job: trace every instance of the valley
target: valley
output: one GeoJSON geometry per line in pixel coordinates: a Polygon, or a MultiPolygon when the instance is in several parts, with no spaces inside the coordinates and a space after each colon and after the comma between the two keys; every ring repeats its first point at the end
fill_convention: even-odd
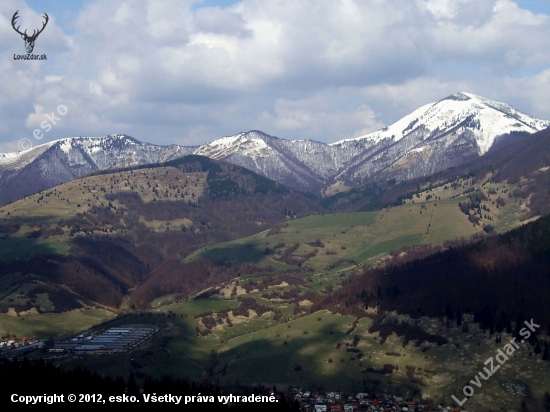
{"type": "MultiPolygon", "coordinates": [[[[468,244],[470,238],[484,239],[489,233],[504,233],[530,220],[526,200],[512,196],[518,185],[494,180],[494,174],[426,182],[394,204],[377,211],[329,214],[311,204],[307,212],[283,206],[275,219],[268,214],[251,216],[235,214],[241,234],[227,232],[227,203],[241,191],[259,197],[258,183],[237,169],[223,170],[214,163],[199,164],[194,157],[177,165],[133,169],[84,177],[0,208],[4,254],[2,306],[6,312],[0,314],[1,335],[65,339],[90,328],[140,323],[161,325],[160,334],[137,350],[116,356],[94,355],[84,358],[35,352],[32,356],[48,358],[65,367],[85,366],[95,372],[126,375],[129,367],[138,378],[168,374],[194,379],[217,379],[226,387],[234,386],[236,382],[359,392],[386,392],[409,398],[421,396],[443,404],[451,404],[450,394],[458,394],[460,377],[473,376],[481,361],[494,352],[495,335],[478,325],[472,313],[463,315],[467,330],[443,317],[407,314],[379,304],[362,309],[356,304],[359,288],[342,310],[322,308],[339,290],[369,268],[382,268],[392,259],[426,254],[468,244]],[[68,271],[66,276],[51,277],[36,267],[48,255],[68,271]],[[203,217],[200,210],[212,207],[211,203],[222,202],[226,214],[219,214],[224,224],[203,217]],[[77,287],[73,277],[82,268],[88,290],[77,287]],[[103,285],[102,300],[96,300],[90,281],[103,285]],[[410,325],[412,336],[403,335],[395,325],[410,325]],[[190,271],[209,275],[199,282],[191,280],[190,271]],[[64,255],[75,260],[70,266],[58,259],[64,255]],[[139,247],[150,237],[156,245],[139,247]],[[105,300],[105,291],[112,289],[112,300],[105,300]],[[124,255],[125,270],[116,262],[124,255]],[[112,258],[104,247],[115,248],[112,258]]],[[[519,378],[527,382],[535,398],[542,399],[550,370],[526,345],[503,370],[500,379],[519,378]]],[[[473,407],[504,406],[517,400],[494,378],[470,403],[473,407]]],[[[501,339],[506,342],[513,335],[500,332],[501,339]]],[[[234,203],[234,213],[244,206],[234,203]]]]}
{"type": "Polygon", "coordinates": [[[146,378],[161,379],[166,374],[186,379],[219,381],[225,389],[256,385],[352,392],[384,393],[449,405],[481,367],[484,360],[516,336],[523,321],[535,318],[542,329],[520,348],[493,379],[485,381],[468,402],[468,407],[482,410],[521,405],[522,400],[506,391],[507,382],[517,379],[530,391],[529,407],[540,405],[547,392],[550,323],[545,274],[550,269],[547,188],[550,174],[547,155],[549,133],[543,130],[526,141],[510,135],[480,158],[436,173],[401,181],[394,179],[370,182],[352,182],[336,194],[320,198],[297,191],[237,165],[194,155],[159,163],[96,171],[0,206],[0,336],[6,341],[29,337],[47,342],[46,349],[32,353],[30,358],[50,360],[68,370],[80,366],[101,374],[133,375],[142,384],[146,378]],[[57,341],[69,339],[91,328],[95,331],[130,324],[157,324],[161,331],[138,349],[114,355],[79,356],[47,352],[57,341]]]}
{"type": "Polygon", "coordinates": [[[550,94],[550,56],[550,1],[530,0],[319,1],[241,0],[43,2],[19,0],[4,2],[1,15],[3,63],[0,67],[0,381],[5,405],[77,404],[160,407],[172,404],[187,411],[242,412],[550,412],[550,94]]]}

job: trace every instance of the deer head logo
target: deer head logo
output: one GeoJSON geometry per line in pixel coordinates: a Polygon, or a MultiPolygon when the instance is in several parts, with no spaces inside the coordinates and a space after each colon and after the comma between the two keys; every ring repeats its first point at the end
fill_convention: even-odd
{"type": "Polygon", "coordinates": [[[17,33],[21,35],[22,38],[25,42],[25,46],[28,53],[32,53],[34,48],[35,42],[39,34],[43,31],[47,24],[49,19],[48,15],[45,12],[44,16],[45,22],[44,20],[43,27],[39,30],[34,30],[31,36],[27,35],[27,30],[24,32],[19,31],[19,25],[16,29],[16,20],[19,16],[18,15],[18,11],[16,11],[12,18],[12,26],[17,33]]]}

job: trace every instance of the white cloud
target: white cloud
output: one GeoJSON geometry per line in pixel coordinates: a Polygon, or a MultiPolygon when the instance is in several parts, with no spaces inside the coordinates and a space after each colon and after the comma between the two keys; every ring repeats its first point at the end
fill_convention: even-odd
{"type": "Polygon", "coordinates": [[[377,121],[375,113],[366,105],[362,105],[352,108],[340,106],[349,106],[345,102],[346,98],[344,90],[340,93],[336,93],[336,99],[331,99],[329,94],[318,95],[295,101],[280,99],[275,103],[274,113],[262,112],[258,117],[256,124],[258,129],[267,130],[275,130],[284,136],[290,132],[294,135],[298,134],[305,138],[328,142],[341,139],[360,136],[382,128],[383,124],[377,121]]]}
{"type": "Polygon", "coordinates": [[[207,7],[198,9],[194,15],[193,22],[193,28],[198,32],[207,33],[211,33],[229,36],[248,37],[252,36],[253,32],[246,27],[246,21],[240,13],[227,9],[222,9],[219,7],[207,7]]]}
{"type": "Polygon", "coordinates": [[[370,132],[405,115],[421,105],[463,90],[516,105],[521,110],[550,119],[550,96],[544,92],[550,78],[550,17],[523,10],[510,0],[396,0],[391,2],[348,0],[245,0],[228,8],[202,7],[193,0],[92,1],[85,5],[74,22],[74,34],[66,35],[52,13],[48,27],[41,35],[39,47],[49,53],[47,63],[14,61],[11,55],[22,52],[23,42],[12,30],[10,20],[14,10],[40,20],[40,15],[30,11],[20,0],[8,0],[0,4],[0,142],[11,142],[29,134],[39,118],[38,106],[48,113],[62,103],[71,109],[61,125],[46,136],[50,139],[75,135],[98,135],[106,133],[127,133],[144,140],[161,143],[197,144],[222,135],[258,128],[281,137],[334,141],[370,132]]]}

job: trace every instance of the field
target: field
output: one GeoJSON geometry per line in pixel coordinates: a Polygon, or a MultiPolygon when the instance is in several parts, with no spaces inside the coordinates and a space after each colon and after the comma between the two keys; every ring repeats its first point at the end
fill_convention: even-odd
{"type": "MultiPolygon", "coordinates": [[[[446,325],[441,320],[422,317],[418,321],[406,316],[387,313],[381,316],[371,312],[376,321],[391,325],[398,321],[418,325],[427,332],[447,338],[449,343],[441,345],[425,341],[404,343],[404,338],[393,333],[384,339],[379,332],[369,332],[369,328],[376,322],[370,317],[364,317],[353,327],[354,318],[330,313],[326,311],[293,315],[287,311],[281,319],[275,322],[271,313],[258,316],[251,310],[248,316],[231,316],[232,326],[217,324],[206,337],[196,332],[203,328],[202,317],[205,313],[215,314],[238,305],[237,300],[216,295],[208,298],[172,303],[150,313],[128,316],[109,323],[108,326],[132,323],[157,323],[163,326],[161,333],[138,350],[116,357],[106,355],[77,359],[60,358],[59,363],[66,366],[85,366],[99,373],[119,373],[125,375],[132,370],[138,378],[150,374],[158,378],[163,372],[196,379],[205,378],[216,381],[228,388],[237,382],[256,383],[280,388],[299,387],[310,390],[340,390],[348,392],[379,391],[404,396],[422,395],[444,405],[450,405],[453,393],[460,399],[461,387],[483,369],[485,360],[494,356],[512,337],[502,332],[502,344],[495,344],[495,336],[480,330],[468,315],[464,320],[470,325],[467,332],[455,324],[446,325]],[[392,365],[392,371],[388,372],[383,365],[392,365]]],[[[500,382],[514,378],[527,383],[533,396],[540,399],[547,388],[546,383],[550,378],[550,370],[544,361],[532,356],[532,347],[526,342],[510,358],[494,376],[482,384],[468,403],[468,409],[519,408],[520,399],[506,392],[500,382]]],[[[273,308],[285,309],[286,304],[262,299],[258,290],[239,295],[250,297],[273,308]]],[[[284,292],[289,286],[277,285],[265,290],[284,292]]]]}
{"type": "MultiPolygon", "coordinates": [[[[469,319],[469,331],[433,318],[414,319],[393,313],[378,313],[373,309],[362,319],[322,311],[311,313],[312,301],[333,292],[345,279],[407,247],[417,245],[441,245],[445,242],[493,231],[504,232],[521,224],[526,210],[526,201],[508,197],[516,186],[493,183],[488,177],[476,186],[468,179],[419,190],[400,205],[378,211],[335,214],[318,214],[299,219],[289,218],[268,229],[241,239],[204,246],[184,258],[186,262],[207,261],[217,268],[248,268],[246,276],[237,270],[235,278],[191,296],[174,293],[152,299],[148,308],[136,311],[126,301],[117,309],[106,310],[97,305],[59,313],[38,313],[32,310],[18,313],[13,310],[0,314],[1,335],[63,338],[90,328],[136,323],[156,323],[162,326],[161,333],[137,350],[117,356],[91,356],[83,359],[56,355],[50,359],[65,367],[85,366],[99,373],[127,375],[132,371],[139,380],[149,375],[157,378],[165,374],[217,381],[228,388],[238,382],[322,390],[385,392],[409,397],[420,393],[438,403],[450,406],[452,394],[460,395],[461,388],[510,337],[503,332],[501,346],[495,343],[495,336],[481,330],[469,319]],[[406,322],[449,342],[441,345],[430,341],[407,342],[395,332],[386,337],[370,328],[380,323],[391,329],[398,322],[406,322]],[[461,210],[460,205],[471,201],[476,188],[480,199],[475,209],[461,210]]],[[[206,173],[185,174],[173,168],[158,168],[86,177],[0,208],[0,225],[18,221],[21,227],[0,234],[0,259],[23,258],[46,253],[68,254],[73,237],[84,234],[71,232],[59,222],[98,205],[108,206],[118,213],[127,212],[119,202],[107,200],[111,192],[137,192],[144,202],[182,198],[193,203],[206,189],[206,173]]],[[[549,367],[536,356],[530,356],[531,347],[526,343],[476,394],[467,404],[467,408],[500,409],[513,405],[518,410],[520,400],[504,391],[500,381],[515,378],[528,383],[533,396],[540,399],[550,378],[549,367]]],[[[25,304],[32,279],[16,272],[0,278],[0,304],[25,304]]],[[[173,230],[185,231],[195,223],[185,217],[175,220],[148,220],[140,217],[139,221],[155,234],[173,230]]],[[[46,311],[55,307],[46,293],[36,295],[34,304],[46,311]]],[[[95,234],[101,236],[114,236],[121,230],[106,225],[95,234]]],[[[50,358],[49,354],[36,353],[32,356],[50,358]]]]}
{"type": "Polygon", "coordinates": [[[33,337],[39,339],[60,338],[66,335],[70,335],[111,319],[117,315],[114,312],[103,309],[87,308],[60,313],[30,313],[17,315],[0,313],[0,336],[15,336],[20,339],[24,337],[33,337]]]}
{"type": "Polygon", "coordinates": [[[486,182],[478,187],[487,194],[487,200],[481,202],[482,215],[478,224],[473,224],[459,208],[459,203],[468,201],[468,196],[463,194],[464,188],[472,186],[465,180],[462,185],[455,189],[442,185],[433,189],[420,192],[402,205],[372,212],[313,215],[302,219],[290,220],[280,226],[243,239],[204,247],[187,257],[187,261],[196,259],[221,262],[233,266],[250,263],[262,266],[270,265],[280,269],[300,266],[316,272],[335,270],[360,264],[371,265],[392,252],[412,245],[440,245],[447,241],[463,238],[467,239],[476,234],[483,233],[484,226],[491,226],[495,232],[504,232],[518,226],[521,222],[525,204],[515,199],[507,199],[504,205],[497,207],[495,201],[498,196],[489,194],[498,190],[504,196],[515,188],[509,185],[486,182]]]}
{"type": "MultiPolygon", "coordinates": [[[[115,193],[137,193],[144,202],[153,202],[159,200],[183,200],[194,203],[202,194],[205,186],[207,173],[203,172],[191,173],[184,173],[173,167],[157,168],[86,177],[68,182],[49,190],[35,194],[0,208],[0,223],[18,222],[21,226],[15,233],[0,234],[0,261],[12,258],[28,258],[34,255],[50,253],[67,254],[72,240],[70,230],[59,224],[63,219],[67,219],[89,210],[94,206],[104,206],[123,214],[125,208],[116,201],[109,201],[105,196],[115,193]]],[[[183,227],[188,227],[192,222],[188,219],[180,219],[170,222],[140,219],[149,228],[156,231],[175,229],[179,230],[183,227]]],[[[107,225],[94,233],[97,235],[116,235],[119,231],[107,225]]],[[[76,237],[84,234],[76,232],[76,237]]]]}

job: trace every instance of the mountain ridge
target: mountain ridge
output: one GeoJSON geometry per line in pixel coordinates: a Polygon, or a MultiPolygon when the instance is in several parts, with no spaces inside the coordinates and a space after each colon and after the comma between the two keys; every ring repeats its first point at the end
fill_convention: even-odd
{"type": "Polygon", "coordinates": [[[0,205],[24,196],[97,170],[163,162],[190,154],[202,155],[217,160],[222,160],[246,168],[294,189],[319,195],[329,193],[336,187],[378,180],[392,180],[401,181],[429,174],[462,164],[485,154],[500,136],[512,133],[528,135],[550,126],[550,121],[538,119],[516,110],[512,106],[469,93],[460,92],[421,107],[391,125],[369,134],[328,144],[311,140],[287,140],[256,130],[223,137],[199,146],[159,145],[143,143],[132,137],[121,134],[99,137],[77,137],[60,139],[21,152],[0,154],[0,205]]]}

